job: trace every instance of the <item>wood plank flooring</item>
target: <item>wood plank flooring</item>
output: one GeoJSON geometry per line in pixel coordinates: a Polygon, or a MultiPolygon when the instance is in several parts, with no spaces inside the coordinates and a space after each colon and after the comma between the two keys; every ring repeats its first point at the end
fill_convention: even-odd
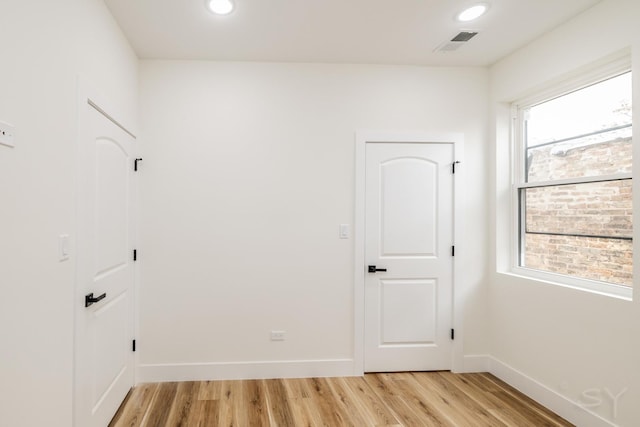
{"type": "Polygon", "coordinates": [[[367,374],[363,377],[219,381],[142,384],[132,390],[112,421],[110,427],[139,426],[152,427],[283,426],[287,427],[322,426],[392,426],[519,427],[568,426],[572,425],[490,374],[453,374],[449,372],[420,372],[416,373],[397,373],[367,374]]]}

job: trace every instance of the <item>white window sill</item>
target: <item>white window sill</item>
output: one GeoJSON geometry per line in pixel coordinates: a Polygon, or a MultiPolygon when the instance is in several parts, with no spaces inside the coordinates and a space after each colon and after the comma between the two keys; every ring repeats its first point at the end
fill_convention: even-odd
{"type": "Polygon", "coordinates": [[[573,277],[521,267],[514,267],[509,271],[498,271],[498,274],[532,281],[545,284],[558,286],[613,298],[629,301],[633,301],[633,287],[618,285],[597,281],[573,277]]]}

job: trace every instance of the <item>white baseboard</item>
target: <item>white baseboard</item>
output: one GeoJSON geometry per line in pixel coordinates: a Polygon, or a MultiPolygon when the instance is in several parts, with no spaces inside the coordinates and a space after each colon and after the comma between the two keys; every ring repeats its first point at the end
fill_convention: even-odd
{"type": "Polygon", "coordinates": [[[467,355],[463,357],[463,369],[455,372],[456,373],[470,373],[489,372],[489,355],[467,355]]]}
{"type": "Polygon", "coordinates": [[[603,418],[599,415],[590,411],[584,407],[521,372],[491,356],[487,356],[488,362],[488,372],[515,388],[539,403],[577,426],[604,427],[616,427],[616,424],[603,418]]]}
{"type": "Polygon", "coordinates": [[[354,361],[350,359],[326,359],[324,360],[299,360],[277,361],[228,362],[212,363],[158,364],[142,364],[137,367],[136,383],[182,381],[253,379],[284,378],[336,377],[347,376],[356,376],[354,369],[354,361]]]}

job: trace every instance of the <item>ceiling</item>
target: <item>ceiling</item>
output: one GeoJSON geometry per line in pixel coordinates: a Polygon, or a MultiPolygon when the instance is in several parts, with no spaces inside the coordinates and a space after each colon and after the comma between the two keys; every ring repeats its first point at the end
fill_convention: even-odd
{"type": "Polygon", "coordinates": [[[204,0],[104,0],[140,58],[147,59],[168,59],[344,63],[487,66],[599,2],[599,0],[484,0],[491,5],[489,12],[475,22],[464,24],[456,21],[454,16],[466,6],[474,4],[475,0],[235,0],[236,8],[230,15],[216,16],[206,10],[204,0]],[[479,31],[478,35],[454,52],[433,52],[438,46],[448,41],[461,30],[479,31]]]}

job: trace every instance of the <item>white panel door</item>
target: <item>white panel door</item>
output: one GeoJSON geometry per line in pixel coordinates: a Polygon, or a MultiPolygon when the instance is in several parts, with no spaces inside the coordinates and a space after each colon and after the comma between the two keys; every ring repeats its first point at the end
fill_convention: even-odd
{"type": "Polygon", "coordinates": [[[407,143],[366,143],[365,246],[365,348],[364,367],[366,372],[445,370],[451,369],[452,349],[450,334],[452,319],[452,279],[453,263],[451,250],[453,242],[453,176],[451,167],[453,159],[453,144],[407,143]]]}
{"type": "Polygon", "coordinates": [[[134,271],[132,254],[133,248],[133,203],[132,174],[134,138],[88,103],[82,105],[79,150],[77,265],[76,317],[75,404],[75,426],[80,427],[103,427],[107,425],[134,383],[134,364],[132,348],[134,271]],[[92,293],[93,299],[87,299],[92,293]]]}

